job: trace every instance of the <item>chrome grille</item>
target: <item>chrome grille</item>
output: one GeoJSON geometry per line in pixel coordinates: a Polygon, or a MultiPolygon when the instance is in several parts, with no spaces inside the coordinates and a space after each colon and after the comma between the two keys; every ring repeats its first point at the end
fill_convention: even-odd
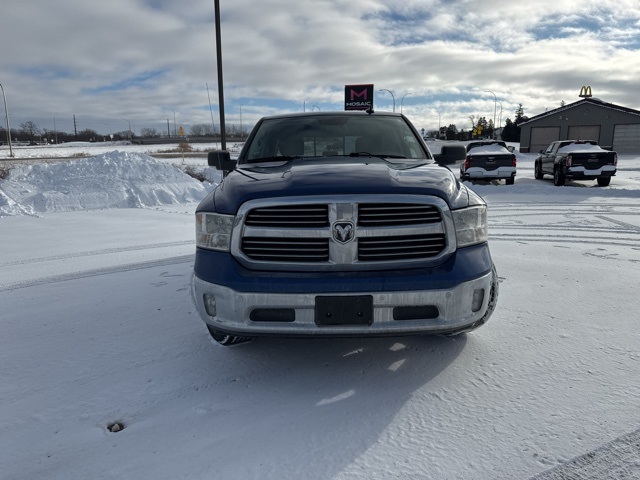
{"type": "Polygon", "coordinates": [[[359,239],[358,244],[358,261],[382,261],[406,259],[428,258],[438,254],[446,247],[446,240],[444,234],[421,236],[420,235],[395,237],[391,236],[385,236],[359,239]]]}
{"type": "Polygon", "coordinates": [[[441,221],[440,211],[434,205],[415,204],[379,203],[381,204],[360,204],[358,207],[358,225],[365,226],[381,226],[412,225],[426,223],[436,223],[441,221]]]}
{"type": "Polygon", "coordinates": [[[239,208],[232,236],[231,253],[244,267],[277,271],[347,271],[393,269],[405,266],[437,266],[454,252],[456,247],[455,229],[449,208],[445,201],[437,197],[422,195],[381,195],[367,194],[363,195],[318,195],[281,197],[249,200],[239,208]]]}

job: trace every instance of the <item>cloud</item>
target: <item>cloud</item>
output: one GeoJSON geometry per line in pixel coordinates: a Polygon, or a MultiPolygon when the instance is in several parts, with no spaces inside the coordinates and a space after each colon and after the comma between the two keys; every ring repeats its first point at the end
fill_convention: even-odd
{"type": "MultiPolygon", "coordinates": [[[[323,110],[342,109],[344,84],[375,83],[377,109],[393,109],[392,97],[379,89],[391,90],[404,111],[419,128],[436,128],[438,121],[465,126],[470,115],[493,117],[494,92],[503,109],[502,119],[511,118],[521,102],[529,116],[577,99],[582,85],[590,85],[597,98],[640,110],[637,88],[637,60],[640,48],[640,10],[636,0],[595,1],[543,0],[532,2],[495,1],[373,0],[320,0],[312,2],[235,0],[221,3],[221,12],[226,122],[235,123],[253,124],[261,115],[301,109],[316,105],[323,110]]],[[[6,6],[0,19],[0,44],[6,45],[0,65],[0,81],[6,91],[14,128],[29,119],[50,130],[54,115],[59,129],[72,132],[73,114],[87,127],[102,131],[106,123],[128,125],[122,115],[134,120],[137,127],[152,126],[162,131],[168,117],[185,126],[210,122],[209,97],[217,116],[217,74],[213,4],[205,0],[115,0],[104,2],[30,0],[6,6]]]]}

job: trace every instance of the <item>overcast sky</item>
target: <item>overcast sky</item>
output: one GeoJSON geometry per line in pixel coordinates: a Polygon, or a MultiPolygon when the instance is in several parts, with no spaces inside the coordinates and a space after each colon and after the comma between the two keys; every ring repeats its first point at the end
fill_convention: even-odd
{"type": "MultiPolygon", "coordinates": [[[[468,131],[471,114],[497,120],[513,119],[519,102],[529,117],[577,100],[582,85],[591,85],[594,98],[640,110],[640,0],[531,0],[457,1],[403,0],[220,0],[226,122],[248,127],[265,114],[307,110],[343,110],[345,84],[375,84],[375,109],[393,110],[391,90],[396,104],[417,126],[428,130],[452,123],[468,131]]],[[[214,10],[214,0],[111,0],[103,2],[80,0],[26,0],[6,2],[0,7],[0,80],[6,95],[12,130],[29,120],[44,129],[74,132],[73,115],[79,131],[88,128],[104,133],[153,128],[166,133],[168,123],[189,129],[191,125],[212,122],[211,101],[214,125],[219,127],[214,10]]]]}

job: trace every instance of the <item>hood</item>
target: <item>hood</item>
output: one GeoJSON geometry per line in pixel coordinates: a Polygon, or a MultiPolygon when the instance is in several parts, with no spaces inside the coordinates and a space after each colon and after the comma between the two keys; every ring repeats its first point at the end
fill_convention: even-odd
{"type": "Polygon", "coordinates": [[[321,162],[305,159],[256,165],[242,165],[227,176],[214,191],[199,205],[198,210],[216,211],[222,213],[235,214],[241,204],[251,199],[310,195],[385,194],[407,194],[436,196],[442,199],[453,209],[467,207],[469,199],[466,187],[460,183],[448,168],[434,164],[409,162],[400,164],[396,159],[388,162],[378,158],[350,159],[341,158],[323,158],[321,162]]]}

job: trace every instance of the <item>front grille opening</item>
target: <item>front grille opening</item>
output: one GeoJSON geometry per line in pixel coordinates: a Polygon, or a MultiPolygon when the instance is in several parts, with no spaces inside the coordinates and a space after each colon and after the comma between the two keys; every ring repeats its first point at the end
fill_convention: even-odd
{"type": "Polygon", "coordinates": [[[290,206],[280,206],[262,207],[254,209],[248,212],[245,222],[247,226],[264,227],[297,228],[312,228],[325,227],[329,225],[328,205],[292,205],[290,206]]]}
{"type": "Polygon", "coordinates": [[[358,204],[358,225],[375,227],[426,224],[437,223],[441,221],[441,215],[439,210],[435,205],[382,203],[380,204],[358,204]]]}
{"type": "Polygon", "coordinates": [[[433,319],[438,318],[439,314],[439,311],[437,307],[432,305],[425,305],[423,306],[413,306],[395,307],[393,310],[393,316],[394,320],[410,320],[433,319]]]}
{"type": "Polygon", "coordinates": [[[387,237],[382,237],[360,238],[358,241],[358,260],[363,261],[373,261],[396,260],[427,258],[433,257],[439,254],[446,246],[446,239],[444,234],[435,234],[431,235],[418,235],[387,237]]]}
{"type": "Polygon", "coordinates": [[[241,246],[243,253],[253,260],[295,262],[310,262],[308,263],[328,261],[329,257],[329,239],[299,238],[261,237],[243,237],[241,246]]]}
{"type": "Polygon", "coordinates": [[[261,308],[259,309],[253,309],[250,313],[250,320],[256,322],[295,322],[295,310],[287,308],[261,308]]]}

